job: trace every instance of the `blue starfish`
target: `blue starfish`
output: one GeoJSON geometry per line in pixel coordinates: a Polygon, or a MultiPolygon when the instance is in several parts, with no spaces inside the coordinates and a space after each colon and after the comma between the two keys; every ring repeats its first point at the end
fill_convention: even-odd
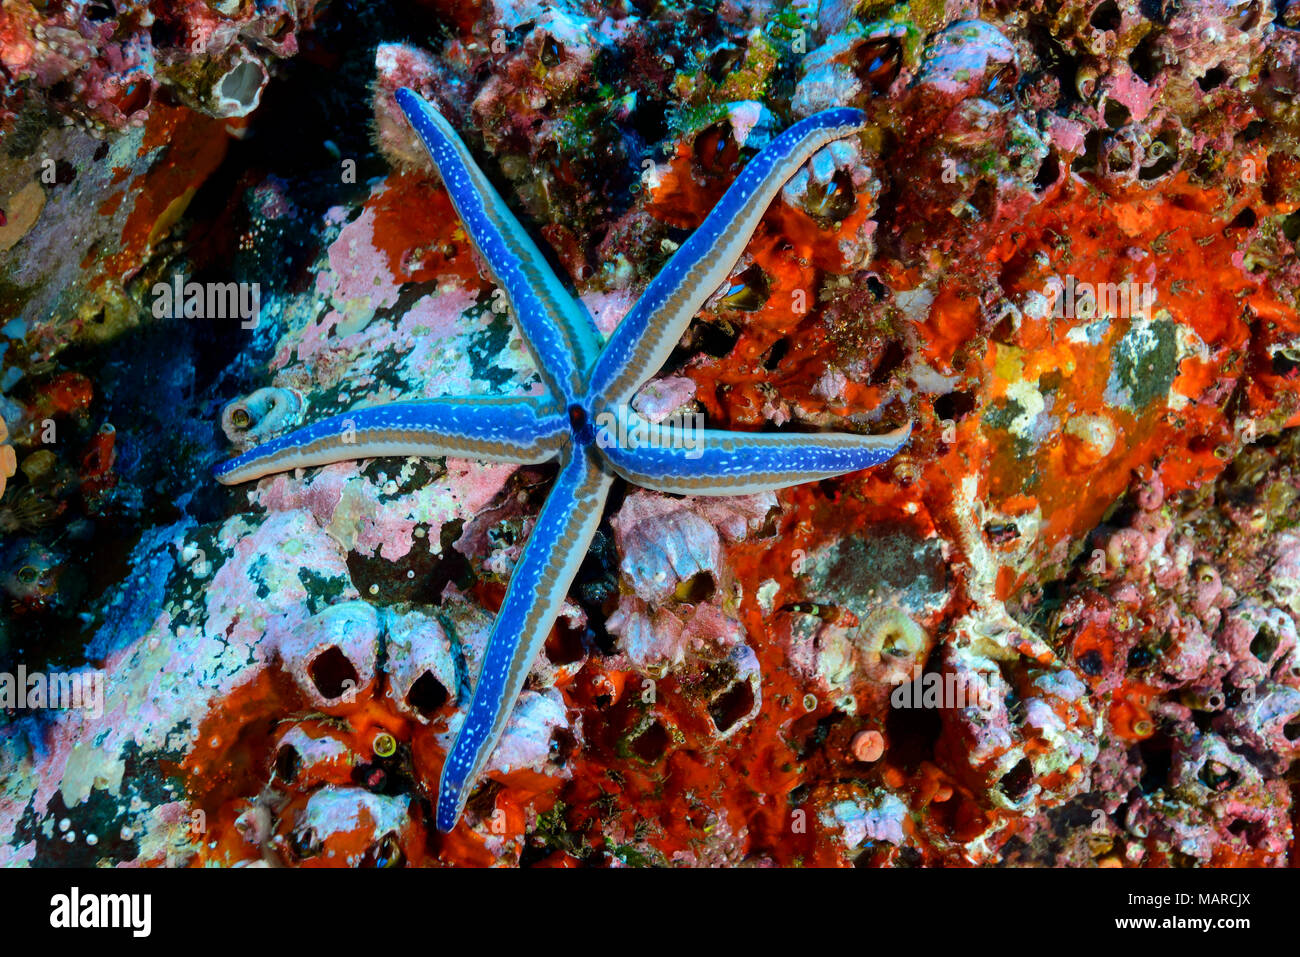
{"type": "Polygon", "coordinates": [[[684,242],[604,344],[584,306],[570,294],[482,172],[448,121],[413,90],[401,89],[396,99],[433,159],[468,235],[507,297],[551,397],[441,398],[398,402],[357,409],[293,431],[216,467],[216,479],[230,485],[289,469],[378,456],[454,456],[529,464],[560,458],[560,472],[515,568],[494,625],[468,712],[443,767],[437,805],[437,825],[442,832],[454,828],[469,793],[494,748],[601,519],[603,504],[616,475],[640,486],[664,492],[701,495],[749,494],[831,477],[873,466],[892,456],[906,441],[911,425],[885,435],[741,433],[650,424],[628,408],[635,391],[664,364],[696,312],[728,276],[777,191],[818,148],[864,127],[865,114],[853,109],[832,109],[802,120],[776,138],[749,162],[700,227],[684,242]]]}

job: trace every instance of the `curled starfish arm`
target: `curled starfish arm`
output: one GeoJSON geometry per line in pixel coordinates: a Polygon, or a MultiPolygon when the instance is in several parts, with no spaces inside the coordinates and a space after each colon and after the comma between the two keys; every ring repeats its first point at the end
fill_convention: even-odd
{"type": "Polygon", "coordinates": [[[452,456],[527,464],[539,463],[554,457],[569,438],[569,422],[564,415],[547,409],[539,400],[529,397],[477,397],[450,397],[389,403],[352,410],[295,430],[218,465],[213,474],[222,484],[236,484],[281,471],[363,458],[386,456],[452,456]]]}
{"type": "Polygon", "coordinates": [[[829,142],[855,133],[866,125],[866,115],[857,109],[841,108],[821,112],[790,127],[765,147],[747,164],[712,211],[651,282],[611,336],[595,363],[588,390],[597,407],[624,404],[646,379],[662,367],[691,320],[709,296],[725,281],[775,195],[809,157],[829,142]]]}
{"type": "Polygon", "coordinates": [[[687,429],[655,425],[634,418],[626,423],[622,438],[603,427],[597,430],[596,443],[619,476],[637,485],[664,492],[708,496],[751,494],[833,477],[874,466],[891,458],[910,436],[911,425],[880,435],[860,435],[848,433],[750,433],[687,429]],[[628,435],[636,436],[633,442],[626,441],[628,435]]]}
{"type": "Polygon", "coordinates": [[[541,512],[513,573],[490,637],[468,712],[445,762],[441,776],[436,816],[438,829],[449,832],[455,825],[467,798],[502,733],[534,661],[547,636],[600,521],[604,502],[614,478],[588,447],[569,455],[541,512]]]}
{"type": "Polygon", "coordinates": [[[538,248],[478,166],[450,123],[420,95],[404,87],[396,92],[397,101],[437,167],[454,206],[472,242],[507,297],[544,381],[552,392],[570,404],[582,391],[583,381],[599,351],[600,336],[584,307],[567,291],[538,248]]]}

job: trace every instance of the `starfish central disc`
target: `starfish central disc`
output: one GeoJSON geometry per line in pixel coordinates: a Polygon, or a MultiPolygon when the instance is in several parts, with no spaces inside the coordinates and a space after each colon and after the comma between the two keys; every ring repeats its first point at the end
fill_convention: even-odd
{"type": "Polygon", "coordinates": [[[568,406],[567,411],[571,429],[576,438],[584,445],[591,443],[595,437],[594,427],[592,421],[584,407],[576,403],[568,406]]]}

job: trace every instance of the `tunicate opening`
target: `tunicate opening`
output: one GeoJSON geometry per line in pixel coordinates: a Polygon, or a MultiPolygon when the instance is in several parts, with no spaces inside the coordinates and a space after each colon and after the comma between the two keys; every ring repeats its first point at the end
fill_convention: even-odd
{"type": "Polygon", "coordinates": [[[1227,826],[1227,831],[1234,836],[1243,839],[1249,846],[1255,846],[1259,841],[1261,834],[1261,829],[1253,822],[1242,819],[1237,819],[1227,826]]]}
{"type": "Polygon", "coordinates": [[[701,352],[714,358],[724,358],[732,352],[740,332],[728,322],[716,322],[698,321],[692,327],[694,344],[701,352]]]}
{"type": "Polygon", "coordinates": [[[1170,172],[1179,164],[1178,140],[1177,129],[1167,129],[1159,134],[1146,150],[1147,158],[1150,162],[1139,170],[1139,179],[1145,181],[1157,180],[1170,172]]]}
{"type": "Polygon", "coordinates": [[[889,382],[894,372],[904,365],[908,358],[908,354],[902,342],[897,339],[891,339],[886,344],[868,378],[868,385],[879,385],[889,382]]]}
{"type": "Polygon", "coordinates": [[[729,308],[750,312],[760,310],[767,302],[770,292],[770,283],[762,268],[754,264],[739,273],[722,299],[721,304],[729,308]]]}
{"type": "Polygon", "coordinates": [[[555,728],[550,738],[548,747],[549,755],[549,760],[558,765],[565,765],[577,746],[577,742],[574,736],[567,728],[555,728]]]}
{"type": "Polygon", "coordinates": [[[1068,96],[1073,87],[1078,68],[1078,59],[1043,23],[1031,22],[1028,27],[1028,35],[1037,57],[1040,68],[1057,79],[1063,93],[1068,96]]]}
{"type": "Polygon", "coordinates": [[[1138,645],[1130,649],[1127,658],[1127,666],[1131,669],[1137,669],[1144,668],[1155,659],[1150,649],[1143,645],[1138,645]]]}
{"type": "Polygon", "coordinates": [[[1089,21],[1090,25],[1095,29],[1105,31],[1118,31],[1122,23],[1122,17],[1117,3],[1113,0],[1106,0],[1094,9],[1089,21]]]}
{"type": "Polygon", "coordinates": [[[1223,84],[1228,79],[1229,73],[1221,66],[1217,66],[1207,71],[1202,77],[1197,78],[1197,84],[1203,92],[1207,92],[1223,84]]]}
{"type": "Polygon", "coordinates": [[[635,756],[642,761],[651,764],[658,762],[668,748],[670,737],[660,722],[655,721],[630,742],[630,749],[635,756]]]}
{"type": "Polygon", "coordinates": [[[403,862],[403,856],[400,844],[396,833],[390,831],[368,849],[363,856],[359,866],[363,868],[379,868],[400,867],[403,862]]]}
{"type": "Polygon", "coordinates": [[[562,619],[545,642],[544,651],[547,660],[554,666],[563,666],[582,661],[586,654],[586,644],[584,640],[584,630],[568,627],[562,619]]]}
{"type": "Polygon", "coordinates": [[[311,827],[306,827],[292,834],[289,841],[290,849],[298,860],[318,855],[323,847],[315,829],[311,827]]]}
{"type": "Polygon", "coordinates": [[[1228,223],[1228,229],[1253,229],[1255,224],[1259,222],[1259,217],[1256,216],[1254,210],[1248,206],[1232,218],[1232,222],[1228,223]]]}
{"type": "Polygon", "coordinates": [[[976,210],[981,218],[986,221],[991,220],[996,209],[997,203],[997,186],[989,180],[980,180],[971,194],[969,200],[970,205],[976,210]]]}
{"type": "Polygon", "coordinates": [[[548,68],[556,67],[563,61],[565,54],[565,46],[552,36],[547,35],[540,46],[539,57],[541,64],[548,68]]]}
{"type": "Polygon", "coordinates": [[[1268,127],[1268,123],[1257,119],[1248,123],[1234,138],[1238,143],[1252,143],[1259,139],[1268,127]]]}
{"type": "Polygon", "coordinates": [[[1076,168],[1081,170],[1096,169],[1103,137],[1105,130],[1095,129],[1090,131],[1085,135],[1084,144],[1084,149],[1075,164],[1076,168]]]}
{"type": "Polygon", "coordinates": [[[727,175],[738,165],[740,157],[740,148],[735,138],[735,132],[730,121],[723,120],[706,127],[696,138],[694,144],[696,164],[703,173],[712,176],[720,176],[727,175]]]}
{"type": "Polygon", "coordinates": [[[296,748],[289,745],[284,745],[278,750],[274,766],[274,773],[277,778],[285,783],[292,784],[296,779],[301,767],[301,757],[296,748]]]}
{"type": "Polygon", "coordinates": [[[1051,149],[1041,163],[1033,181],[1035,191],[1040,194],[1056,183],[1060,177],[1060,159],[1055,149],[1051,149]]]}
{"type": "Polygon", "coordinates": [[[999,780],[998,787],[1007,798],[1013,802],[1019,802],[1026,796],[1033,782],[1032,766],[1027,758],[1023,758],[999,780]]]}
{"type": "Polygon", "coordinates": [[[447,701],[449,697],[447,690],[430,671],[424,671],[412,685],[406,697],[407,705],[427,719],[435,714],[447,701]]]}
{"type": "Polygon", "coordinates": [[[900,72],[902,64],[902,51],[900,42],[892,36],[868,41],[858,50],[857,76],[865,88],[874,95],[886,92],[900,72]]]}
{"type": "Polygon", "coordinates": [[[954,391],[945,394],[934,400],[934,410],[936,415],[941,421],[948,420],[959,422],[976,408],[976,399],[973,394],[961,391],[954,391]]]}
{"type": "Polygon", "coordinates": [[[719,695],[711,702],[708,709],[718,733],[725,733],[751,712],[755,702],[752,686],[750,680],[741,680],[719,695]]]}
{"type": "Polygon", "coordinates": [[[738,47],[731,44],[723,44],[713,51],[708,59],[706,68],[708,76],[717,83],[723,83],[744,64],[744,52],[738,47]]]}
{"type": "Polygon", "coordinates": [[[1282,232],[1285,237],[1293,243],[1300,239],[1300,210],[1290,214],[1283,219],[1281,225],[1282,232]]]}
{"type": "Polygon", "coordinates": [[[175,45],[181,38],[179,32],[180,28],[176,25],[163,18],[155,18],[153,22],[149,27],[149,32],[152,49],[156,50],[175,45]]]}
{"type": "Polygon", "coordinates": [[[1284,725],[1283,730],[1284,737],[1290,742],[1295,742],[1300,739],[1300,719],[1296,719],[1291,721],[1284,725]]]}
{"type": "Polygon", "coordinates": [[[152,91],[149,83],[141,79],[129,84],[125,89],[118,101],[118,107],[124,115],[129,116],[148,107],[152,97],[152,91]]]}
{"type": "Polygon", "coordinates": [[[1145,35],[1129,56],[1129,65],[1137,76],[1147,83],[1151,83],[1156,77],[1165,64],[1163,58],[1158,50],[1158,44],[1159,32],[1152,30],[1145,35]]]}
{"type": "Polygon", "coordinates": [[[309,665],[308,672],[313,683],[322,696],[327,699],[339,698],[349,691],[357,688],[359,684],[359,676],[353,664],[337,646],[330,646],[314,658],[309,665]]]}
{"type": "Polygon", "coordinates": [[[812,183],[808,191],[808,211],[820,220],[838,223],[849,217],[857,207],[857,198],[853,188],[852,177],[848,170],[839,169],[833,175],[828,184],[812,183]]]}
{"type": "Polygon", "coordinates": [[[783,337],[775,342],[761,360],[764,368],[769,371],[773,371],[777,369],[781,362],[789,352],[790,346],[790,340],[783,337]]]}
{"type": "Polygon", "coordinates": [[[224,105],[234,104],[241,108],[241,114],[246,113],[256,106],[266,75],[260,64],[252,60],[244,60],[222,78],[218,91],[218,96],[224,105]]]}
{"type": "Polygon", "coordinates": [[[1107,98],[1103,108],[1103,115],[1106,125],[1112,130],[1120,128],[1128,124],[1131,118],[1131,112],[1125,104],[1112,98],[1107,98]]]}
{"type": "Polygon", "coordinates": [[[1251,0],[1251,2],[1243,6],[1238,13],[1238,27],[1244,32],[1248,32],[1256,28],[1261,21],[1262,7],[1260,0],[1251,0]]]}
{"type": "Polygon", "coordinates": [[[1277,650],[1280,641],[1279,637],[1271,628],[1264,626],[1258,630],[1250,645],[1250,652],[1261,662],[1268,663],[1273,657],[1277,650]]]}
{"type": "MultiPolygon", "coordinates": [[[[911,769],[917,768],[922,762],[933,759],[937,743],[943,732],[943,722],[939,709],[891,707],[886,717],[885,735],[888,741],[891,759],[901,767],[911,769]]],[[[911,690],[914,696],[921,693],[921,685],[913,684],[911,690]]]]}
{"type": "Polygon", "coordinates": [[[1143,793],[1150,794],[1165,789],[1168,785],[1173,763],[1173,752],[1171,742],[1167,736],[1159,734],[1139,742],[1138,749],[1141,759],[1143,772],[1139,781],[1139,785],[1143,793]]]}
{"type": "Polygon", "coordinates": [[[1198,780],[1209,789],[1216,792],[1220,792],[1232,789],[1239,777],[1238,772],[1217,761],[1207,760],[1198,773],[1198,780]]]}
{"type": "Polygon", "coordinates": [[[658,143],[664,140],[668,132],[667,117],[669,113],[664,102],[653,99],[649,96],[643,97],[639,94],[629,120],[629,127],[639,135],[644,143],[658,143]]]}
{"type": "Polygon", "coordinates": [[[1123,174],[1131,170],[1133,166],[1133,156],[1131,144],[1124,140],[1117,141],[1106,156],[1108,171],[1114,174],[1123,174]]]}
{"type": "Polygon", "coordinates": [[[706,602],[714,595],[716,588],[713,576],[708,572],[702,571],[679,583],[675,590],[675,597],[677,601],[687,604],[700,604],[706,602]]]}

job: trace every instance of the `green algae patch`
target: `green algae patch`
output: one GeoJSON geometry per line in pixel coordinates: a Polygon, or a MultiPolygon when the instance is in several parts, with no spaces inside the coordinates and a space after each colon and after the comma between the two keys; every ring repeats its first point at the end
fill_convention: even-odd
{"type": "Polygon", "coordinates": [[[1105,397],[1109,404],[1136,412],[1146,407],[1156,400],[1167,396],[1178,371],[1178,353],[1177,334],[1174,324],[1168,320],[1146,321],[1136,319],[1128,332],[1116,343],[1111,352],[1112,368],[1105,397]]]}

